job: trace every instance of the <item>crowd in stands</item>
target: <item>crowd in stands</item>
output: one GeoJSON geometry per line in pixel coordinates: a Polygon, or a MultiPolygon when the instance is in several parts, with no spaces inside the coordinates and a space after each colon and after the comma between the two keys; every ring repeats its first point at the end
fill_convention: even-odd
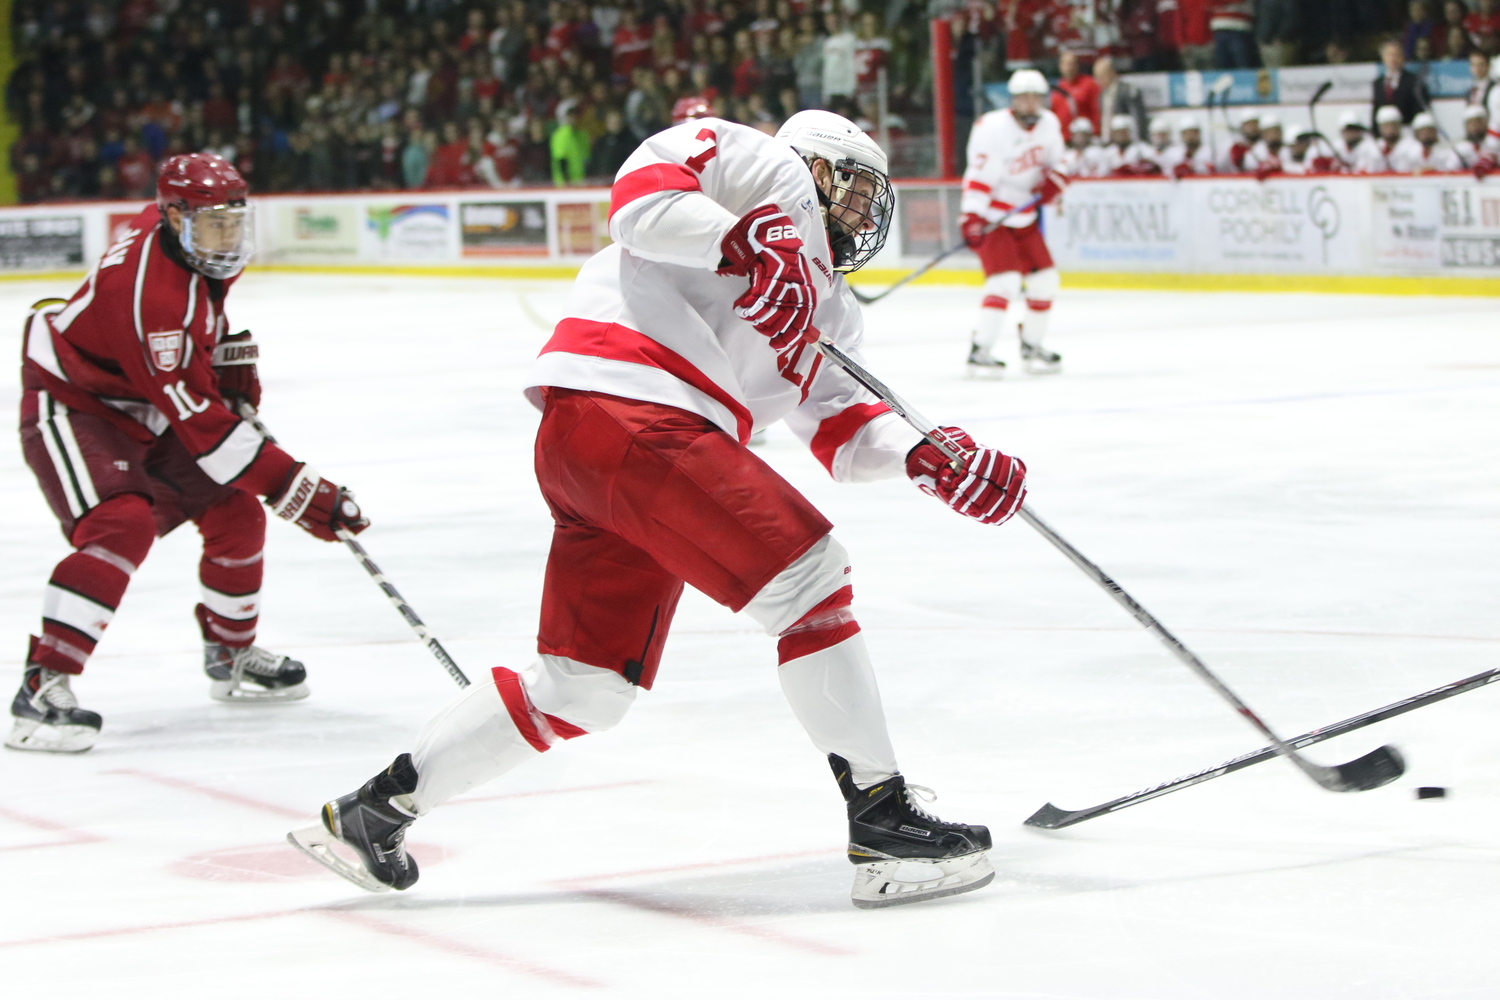
{"type": "Polygon", "coordinates": [[[1102,63],[1107,72],[1100,80],[1077,72],[1076,62],[1066,55],[1062,61],[1065,73],[1051,100],[1068,140],[1063,172],[1072,177],[1168,177],[1252,175],[1262,180],[1277,175],[1424,173],[1472,172],[1481,179],[1496,170],[1500,155],[1500,90],[1491,74],[1491,58],[1476,51],[1469,60],[1472,84],[1463,113],[1463,136],[1454,141],[1443,135],[1421,79],[1405,68],[1402,39],[1390,39],[1381,48],[1384,73],[1373,82],[1370,119],[1343,111],[1335,135],[1323,135],[1313,121],[1283,121],[1278,113],[1251,107],[1238,112],[1238,133],[1218,145],[1206,130],[1213,127],[1198,113],[1147,118],[1138,94],[1111,72],[1105,59],[1096,63],[1095,78],[1102,63]]]}
{"type": "Polygon", "coordinates": [[[574,183],[609,177],[643,138],[671,124],[672,108],[685,97],[706,104],[713,114],[774,132],[784,119],[802,108],[827,107],[867,121],[877,106],[876,85],[884,77],[894,107],[931,89],[914,87],[925,52],[926,30],[920,5],[813,4],[800,0],[630,0],[589,4],[573,0],[259,0],[231,4],[202,0],[43,0],[15,5],[12,30],[19,61],[5,91],[9,114],[21,131],[10,156],[23,202],[59,198],[141,198],[153,191],[155,164],[174,153],[211,150],[233,161],[257,191],[439,188],[574,183]]]}
{"type": "Polygon", "coordinates": [[[1146,134],[1146,109],[1120,72],[1374,59],[1376,38],[1394,35],[1406,60],[1494,53],[1500,40],[1500,0],[1101,0],[503,0],[20,0],[12,6],[13,71],[4,93],[8,113],[19,132],[10,160],[22,200],[149,197],[159,160],[182,151],[214,151],[233,161],[257,191],[391,190],[577,183],[608,178],[642,139],[669,124],[680,101],[706,105],[712,114],[771,131],[800,108],[830,107],[889,137],[930,110],[929,16],[948,17],[953,34],[960,132],[976,111],[970,79],[1003,79],[1010,68],[1034,64],[1101,106],[1093,126],[1124,113],[1146,134]]]}

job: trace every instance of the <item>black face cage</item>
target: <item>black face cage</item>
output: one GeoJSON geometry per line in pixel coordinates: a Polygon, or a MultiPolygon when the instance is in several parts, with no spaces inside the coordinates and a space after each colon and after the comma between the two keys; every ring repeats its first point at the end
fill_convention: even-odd
{"type": "Polygon", "coordinates": [[[885,243],[893,217],[895,191],[884,173],[862,165],[852,158],[844,158],[834,164],[833,196],[828,207],[828,229],[835,270],[846,273],[856,271],[878,253],[885,243]],[[870,182],[872,188],[866,206],[864,195],[854,186],[858,177],[870,182]],[[841,210],[842,219],[835,217],[834,210],[841,210]]]}

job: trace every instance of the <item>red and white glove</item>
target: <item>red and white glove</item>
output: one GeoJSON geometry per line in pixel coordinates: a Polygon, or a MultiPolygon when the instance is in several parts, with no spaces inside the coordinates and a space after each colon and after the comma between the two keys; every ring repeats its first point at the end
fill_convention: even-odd
{"type": "Polygon", "coordinates": [[[1039,197],[1043,205],[1050,205],[1062,194],[1068,183],[1068,178],[1058,171],[1049,169],[1044,172],[1040,186],[1034,190],[1034,194],[1039,197]]]}
{"type": "Polygon", "coordinates": [[[1012,517],[1021,507],[1026,495],[1024,463],[995,449],[978,446],[963,429],[950,426],[940,428],[937,434],[965,459],[963,471],[955,470],[947,456],[931,442],[924,441],[909,452],[906,462],[906,474],[924,492],[936,497],[958,512],[986,524],[1000,524],[1012,517]]]}
{"type": "Polygon", "coordinates": [[[1263,181],[1274,175],[1282,173],[1282,166],[1277,159],[1273,158],[1259,164],[1254,172],[1257,180],[1263,181]]]}
{"type": "Polygon", "coordinates": [[[1497,163],[1496,159],[1488,155],[1482,155],[1477,157],[1472,169],[1472,171],[1477,180],[1483,181],[1487,175],[1496,171],[1497,167],[1497,163]]]}
{"type": "Polygon", "coordinates": [[[237,404],[242,401],[249,403],[252,408],[259,408],[261,397],[261,388],[257,374],[258,346],[251,338],[250,331],[245,330],[227,336],[213,349],[212,362],[218,381],[220,393],[231,409],[237,411],[237,404]]]}
{"type": "Polygon", "coordinates": [[[329,481],[305,463],[298,463],[283,489],[275,496],[266,498],[274,517],[296,524],[323,541],[338,541],[336,530],[342,528],[357,534],[369,526],[369,520],[363,516],[352,492],[329,481]]]}
{"type": "Polygon", "coordinates": [[[748,275],[751,287],[734,302],[735,313],[756,327],[778,351],[799,341],[811,343],[818,338],[811,325],[818,300],[805,257],[801,252],[803,243],[791,219],[772,203],[751,210],[721,240],[721,251],[727,263],[718,269],[719,274],[748,275]]]}
{"type": "Polygon", "coordinates": [[[972,213],[963,215],[960,221],[960,230],[967,245],[972,249],[977,249],[984,241],[987,235],[988,222],[982,217],[972,213]]]}

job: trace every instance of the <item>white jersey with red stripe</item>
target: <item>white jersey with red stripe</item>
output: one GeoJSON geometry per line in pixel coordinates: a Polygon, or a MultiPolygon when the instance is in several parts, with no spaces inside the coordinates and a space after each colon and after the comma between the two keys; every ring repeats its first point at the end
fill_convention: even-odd
{"type": "Polygon", "coordinates": [[[673,406],[700,415],[743,443],[752,432],[784,419],[838,481],[861,481],[893,477],[903,473],[905,455],[921,438],[845,373],[825,363],[817,348],[799,342],[778,353],[767,337],[733,313],[733,302],[748,289],[747,277],[717,274],[723,238],[742,216],[761,205],[776,204],[795,225],[818,299],[813,325],[856,358],[864,331],[859,306],[841,275],[834,271],[817,191],[809,168],[788,144],[743,125],[710,118],[691,120],[650,137],[623,163],[612,188],[610,230],[614,243],[582,266],[562,319],[535,364],[526,395],[540,407],[542,386],[599,392],[673,406]]]}
{"type": "MultiPolygon", "coordinates": [[[[1018,123],[1008,108],[983,115],[972,128],[967,147],[967,161],[960,209],[962,213],[979,215],[991,223],[997,221],[1007,212],[1032,200],[1040,188],[1046,171],[1059,169],[1063,165],[1065,145],[1059,120],[1052,112],[1043,110],[1036,124],[1029,129],[1018,123]]],[[[1004,224],[1013,228],[1024,228],[1037,222],[1035,210],[1012,215],[1004,224]]]]}
{"type": "Polygon", "coordinates": [[[1389,161],[1393,170],[1402,173],[1443,172],[1456,172],[1465,168],[1458,154],[1450,147],[1437,145],[1428,147],[1414,137],[1407,137],[1397,144],[1390,154],[1389,161]]]}

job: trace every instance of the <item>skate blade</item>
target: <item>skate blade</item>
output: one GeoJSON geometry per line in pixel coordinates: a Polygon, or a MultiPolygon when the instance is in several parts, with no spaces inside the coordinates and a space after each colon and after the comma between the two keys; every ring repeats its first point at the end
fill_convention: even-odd
{"type": "Polygon", "coordinates": [[[977,890],[993,881],[995,873],[987,858],[987,852],[980,851],[963,857],[936,861],[888,861],[860,865],[857,869],[851,898],[856,908],[878,908],[945,897],[977,890]]]}
{"type": "Polygon", "coordinates": [[[35,720],[17,718],[4,743],[6,747],[18,750],[63,753],[80,753],[88,750],[97,742],[99,730],[88,726],[72,725],[55,726],[47,725],[35,720]]]}
{"type": "Polygon", "coordinates": [[[339,842],[320,822],[311,826],[291,831],[287,835],[288,842],[302,852],[338,875],[367,891],[375,893],[389,892],[391,887],[375,879],[364,866],[356,861],[352,862],[336,852],[333,846],[339,842]]]}
{"type": "Polygon", "coordinates": [[[256,686],[248,686],[232,681],[211,680],[210,697],[216,701],[228,703],[271,703],[297,701],[307,698],[310,694],[310,688],[304,683],[282,688],[263,688],[256,686]]]}

